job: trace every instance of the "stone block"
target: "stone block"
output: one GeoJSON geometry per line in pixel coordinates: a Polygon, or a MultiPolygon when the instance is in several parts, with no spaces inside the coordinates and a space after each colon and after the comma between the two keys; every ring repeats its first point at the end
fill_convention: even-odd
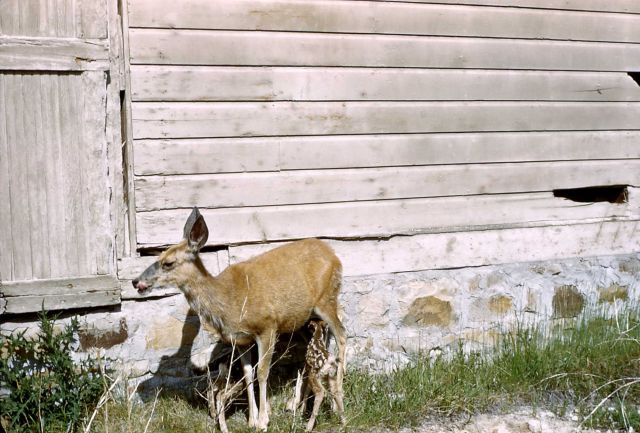
{"type": "Polygon", "coordinates": [[[585,303],[584,296],[577,290],[576,286],[570,285],[564,285],[555,288],[554,295],[552,300],[553,316],[557,318],[562,318],[575,317],[583,310],[585,303]]]}
{"type": "Polygon", "coordinates": [[[599,302],[604,303],[612,303],[618,300],[623,300],[623,301],[628,299],[628,287],[617,285],[619,284],[613,284],[605,288],[598,288],[599,296],[599,302]]]}
{"type": "Polygon", "coordinates": [[[429,326],[448,327],[452,322],[454,317],[451,302],[440,299],[434,296],[426,296],[415,299],[409,308],[409,310],[402,321],[403,324],[409,326],[429,326]]]}

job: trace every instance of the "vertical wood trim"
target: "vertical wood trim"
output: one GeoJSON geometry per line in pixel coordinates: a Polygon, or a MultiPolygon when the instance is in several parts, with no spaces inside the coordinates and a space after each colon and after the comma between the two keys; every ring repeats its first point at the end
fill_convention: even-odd
{"type": "Polygon", "coordinates": [[[110,71],[110,82],[107,88],[107,104],[106,108],[107,114],[107,147],[109,163],[109,180],[111,191],[111,219],[114,247],[114,260],[125,255],[125,244],[130,243],[125,238],[127,230],[124,175],[123,168],[123,150],[122,121],[120,91],[125,91],[125,81],[123,48],[122,19],[119,13],[119,1],[107,1],[110,71]]]}
{"type": "Polygon", "coordinates": [[[123,52],[125,87],[125,95],[123,107],[124,137],[124,159],[125,193],[127,208],[127,223],[126,227],[128,231],[127,235],[128,241],[125,248],[125,252],[127,256],[135,255],[137,246],[136,231],[134,174],[133,135],[132,107],[130,67],[129,21],[128,4],[128,0],[118,0],[121,2],[122,24],[123,52]]]}

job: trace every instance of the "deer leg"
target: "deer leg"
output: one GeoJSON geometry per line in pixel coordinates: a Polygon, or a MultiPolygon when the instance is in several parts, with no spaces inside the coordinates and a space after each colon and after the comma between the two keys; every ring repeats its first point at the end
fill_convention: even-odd
{"type": "Polygon", "coordinates": [[[250,347],[243,352],[242,352],[240,356],[243,369],[245,383],[247,388],[249,415],[248,423],[249,427],[255,427],[257,424],[258,409],[256,403],[253,382],[253,367],[251,361],[251,356],[250,347]]]}
{"type": "Polygon", "coordinates": [[[267,382],[276,339],[277,335],[275,330],[269,330],[258,336],[257,340],[259,355],[257,375],[259,384],[259,393],[260,401],[257,428],[259,430],[266,430],[269,422],[269,410],[267,398],[267,382]]]}

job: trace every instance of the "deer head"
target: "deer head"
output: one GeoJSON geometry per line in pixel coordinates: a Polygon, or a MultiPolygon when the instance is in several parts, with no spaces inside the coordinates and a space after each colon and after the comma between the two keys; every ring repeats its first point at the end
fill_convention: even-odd
{"type": "Polygon", "coordinates": [[[157,287],[174,286],[182,289],[189,284],[194,282],[194,278],[207,273],[198,255],[201,248],[205,245],[208,238],[208,229],[204,219],[197,207],[194,207],[184,226],[184,239],[179,243],[170,247],[161,254],[158,260],[151,265],[137,278],[131,282],[140,294],[145,294],[157,287]]]}

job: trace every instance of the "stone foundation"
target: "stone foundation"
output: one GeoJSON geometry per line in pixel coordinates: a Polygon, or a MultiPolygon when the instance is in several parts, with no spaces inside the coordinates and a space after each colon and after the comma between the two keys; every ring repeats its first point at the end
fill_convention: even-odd
{"type": "MultiPolygon", "coordinates": [[[[445,351],[462,343],[471,350],[490,344],[501,329],[519,322],[530,323],[577,316],[586,309],[601,306],[618,306],[625,302],[637,301],[640,294],[640,254],[534,263],[526,263],[345,278],[341,297],[343,320],[349,335],[347,356],[349,364],[381,369],[400,365],[408,360],[411,353],[428,353],[432,350],[445,351]]],[[[116,361],[129,377],[137,379],[141,391],[150,391],[158,386],[179,388],[192,377],[194,368],[204,368],[210,359],[215,358],[222,347],[203,331],[197,317],[190,310],[183,295],[124,302],[114,310],[87,313],[81,316],[82,329],[79,334],[79,348],[86,352],[97,352],[116,361]]],[[[1,326],[3,332],[26,328],[34,333],[36,322],[9,321],[1,326]]]]}

